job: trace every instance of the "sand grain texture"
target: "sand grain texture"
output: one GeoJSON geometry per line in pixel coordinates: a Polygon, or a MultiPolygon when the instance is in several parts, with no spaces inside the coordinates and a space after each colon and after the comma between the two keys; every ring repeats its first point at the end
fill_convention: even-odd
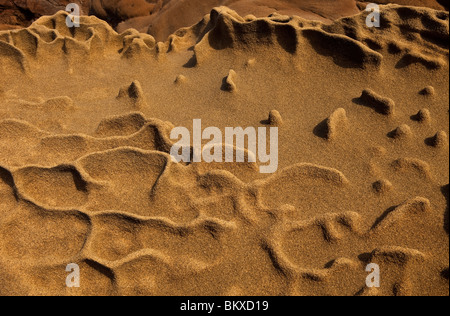
{"type": "Polygon", "coordinates": [[[149,35],[131,29],[119,34],[97,17],[81,17],[81,27],[70,31],[65,24],[66,13],[42,17],[26,29],[0,32],[0,294],[51,295],[358,295],[448,295],[449,239],[448,231],[449,135],[448,11],[392,5],[382,7],[382,28],[367,29],[365,12],[330,23],[313,22],[296,16],[244,17],[226,7],[215,8],[194,26],[181,29],[161,43],[149,35]],[[271,176],[258,173],[260,163],[174,163],[169,154],[174,141],[169,138],[173,126],[192,128],[192,120],[201,118],[204,127],[279,126],[279,170],[271,176]],[[381,265],[382,288],[367,290],[365,266],[371,262],[381,265]],[[66,288],[67,264],[76,262],[81,268],[81,288],[66,288]],[[420,93],[427,86],[432,93],[420,93]]]}

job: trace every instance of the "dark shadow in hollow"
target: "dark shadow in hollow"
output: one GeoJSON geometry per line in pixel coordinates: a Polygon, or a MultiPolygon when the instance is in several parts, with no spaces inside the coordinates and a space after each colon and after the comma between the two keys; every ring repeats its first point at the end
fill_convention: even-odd
{"type": "Polygon", "coordinates": [[[375,228],[382,223],[382,222],[389,214],[395,210],[398,206],[394,206],[389,208],[375,221],[375,222],[371,228],[371,230],[375,228]]]}
{"type": "Polygon", "coordinates": [[[448,185],[442,187],[441,190],[442,193],[446,199],[447,203],[447,205],[444,216],[444,228],[448,235],[449,233],[449,205],[450,201],[449,196],[449,184],[446,184],[448,185]]]}
{"type": "Polygon", "coordinates": [[[321,138],[326,139],[328,138],[329,131],[328,122],[328,118],[321,122],[315,127],[313,131],[314,135],[321,138]]]}

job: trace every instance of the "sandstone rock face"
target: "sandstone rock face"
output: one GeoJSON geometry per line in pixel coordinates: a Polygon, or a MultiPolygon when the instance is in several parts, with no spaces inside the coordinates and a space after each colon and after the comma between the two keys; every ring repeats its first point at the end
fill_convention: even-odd
{"type": "Polygon", "coordinates": [[[449,0],[367,0],[363,1],[359,1],[366,4],[368,3],[372,3],[385,4],[393,3],[401,5],[415,6],[419,6],[432,8],[438,10],[449,10],[449,6],[450,2],[449,0]]]}
{"type": "Polygon", "coordinates": [[[24,27],[28,26],[35,20],[41,16],[46,15],[52,15],[58,11],[64,10],[68,3],[77,3],[81,8],[83,14],[88,14],[90,10],[90,0],[0,0],[0,30],[24,27]]]}
{"type": "Polygon", "coordinates": [[[181,27],[191,26],[201,20],[203,16],[209,13],[213,7],[222,6],[227,6],[236,11],[242,16],[251,15],[258,17],[264,17],[274,13],[285,15],[297,15],[307,19],[318,20],[326,23],[342,17],[356,14],[370,2],[380,4],[395,3],[406,5],[425,6],[440,10],[449,10],[449,0],[375,0],[367,1],[345,0],[0,0],[0,30],[24,27],[28,26],[36,19],[43,15],[51,15],[65,8],[68,3],[78,3],[81,7],[83,14],[93,14],[107,21],[120,32],[129,28],[133,28],[153,36],[159,41],[163,41],[171,34],[181,27]]]}
{"type": "Polygon", "coordinates": [[[108,21],[115,22],[121,22],[133,18],[143,16],[147,16],[151,15],[155,8],[158,2],[163,3],[161,1],[155,0],[91,0],[91,7],[92,11],[96,16],[108,21]]]}
{"type": "MultiPolygon", "coordinates": [[[[378,3],[382,4],[395,3],[406,5],[425,6],[441,10],[448,9],[449,0],[376,0],[372,1],[340,0],[146,0],[154,5],[150,15],[137,17],[129,8],[129,20],[124,19],[117,27],[118,32],[130,28],[134,28],[154,36],[158,41],[162,41],[179,28],[190,26],[200,21],[202,17],[210,12],[213,7],[222,6],[228,6],[242,16],[251,15],[258,17],[265,17],[275,12],[282,15],[297,15],[307,19],[318,20],[326,23],[347,16],[355,15],[369,3],[378,3]]],[[[128,1],[106,0],[94,0],[94,2],[103,2],[104,6],[119,3],[123,4],[133,2],[140,4],[143,0],[128,1]]]]}
{"type": "Polygon", "coordinates": [[[356,14],[360,11],[355,0],[168,0],[159,0],[156,4],[154,9],[151,15],[144,17],[139,17],[130,19],[118,25],[118,30],[121,31],[131,27],[147,33],[153,36],[159,41],[165,40],[170,34],[174,33],[177,29],[195,24],[203,18],[203,16],[209,13],[213,7],[224,6],[228,6],[242,16],[251,15],[258,17],[265,17],[273,13],[277,13],[283,15],[296,15],[313,20],[318,20],[324,22],[330,22],[335,19],[342,17],[356,14]]]}

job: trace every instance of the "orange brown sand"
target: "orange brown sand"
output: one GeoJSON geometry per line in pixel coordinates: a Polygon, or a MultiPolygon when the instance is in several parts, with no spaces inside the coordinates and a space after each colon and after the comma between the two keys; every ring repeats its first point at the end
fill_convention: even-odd
{"type": "Polygon", "coordinates": [[[67,29],[64,12],[42,17],[26,29],[0,32],[0,295],[424,295],[448,295],[449,244],[448,211],[449,187],[449,13],[433,9],[389,5],[381,7],[382,28],[366,28],[367,11],[329,23],[309,21],[299,17],[276,14],[266,18],[244,17],[223,6],[214,9],[194,26],[179,30],[162,43],[150,36],[131,29],[119,34],[97,17],[81,17],[81,28],[67,29]],[[259,174],[258,163],[173,163],[169,154],[173,142],[168,135],[174,126],[192,127],[192,119],[201,119],[205,127],[260,127],[272,122],[279,126],[279,170],[273,175],[259,174]],[[381,267],[381,288],[367,288],[365,266],[374,262],[381,267]],[[81,288],[66,288],[67,264],[77,263],[81,270],[81,288]]]}

